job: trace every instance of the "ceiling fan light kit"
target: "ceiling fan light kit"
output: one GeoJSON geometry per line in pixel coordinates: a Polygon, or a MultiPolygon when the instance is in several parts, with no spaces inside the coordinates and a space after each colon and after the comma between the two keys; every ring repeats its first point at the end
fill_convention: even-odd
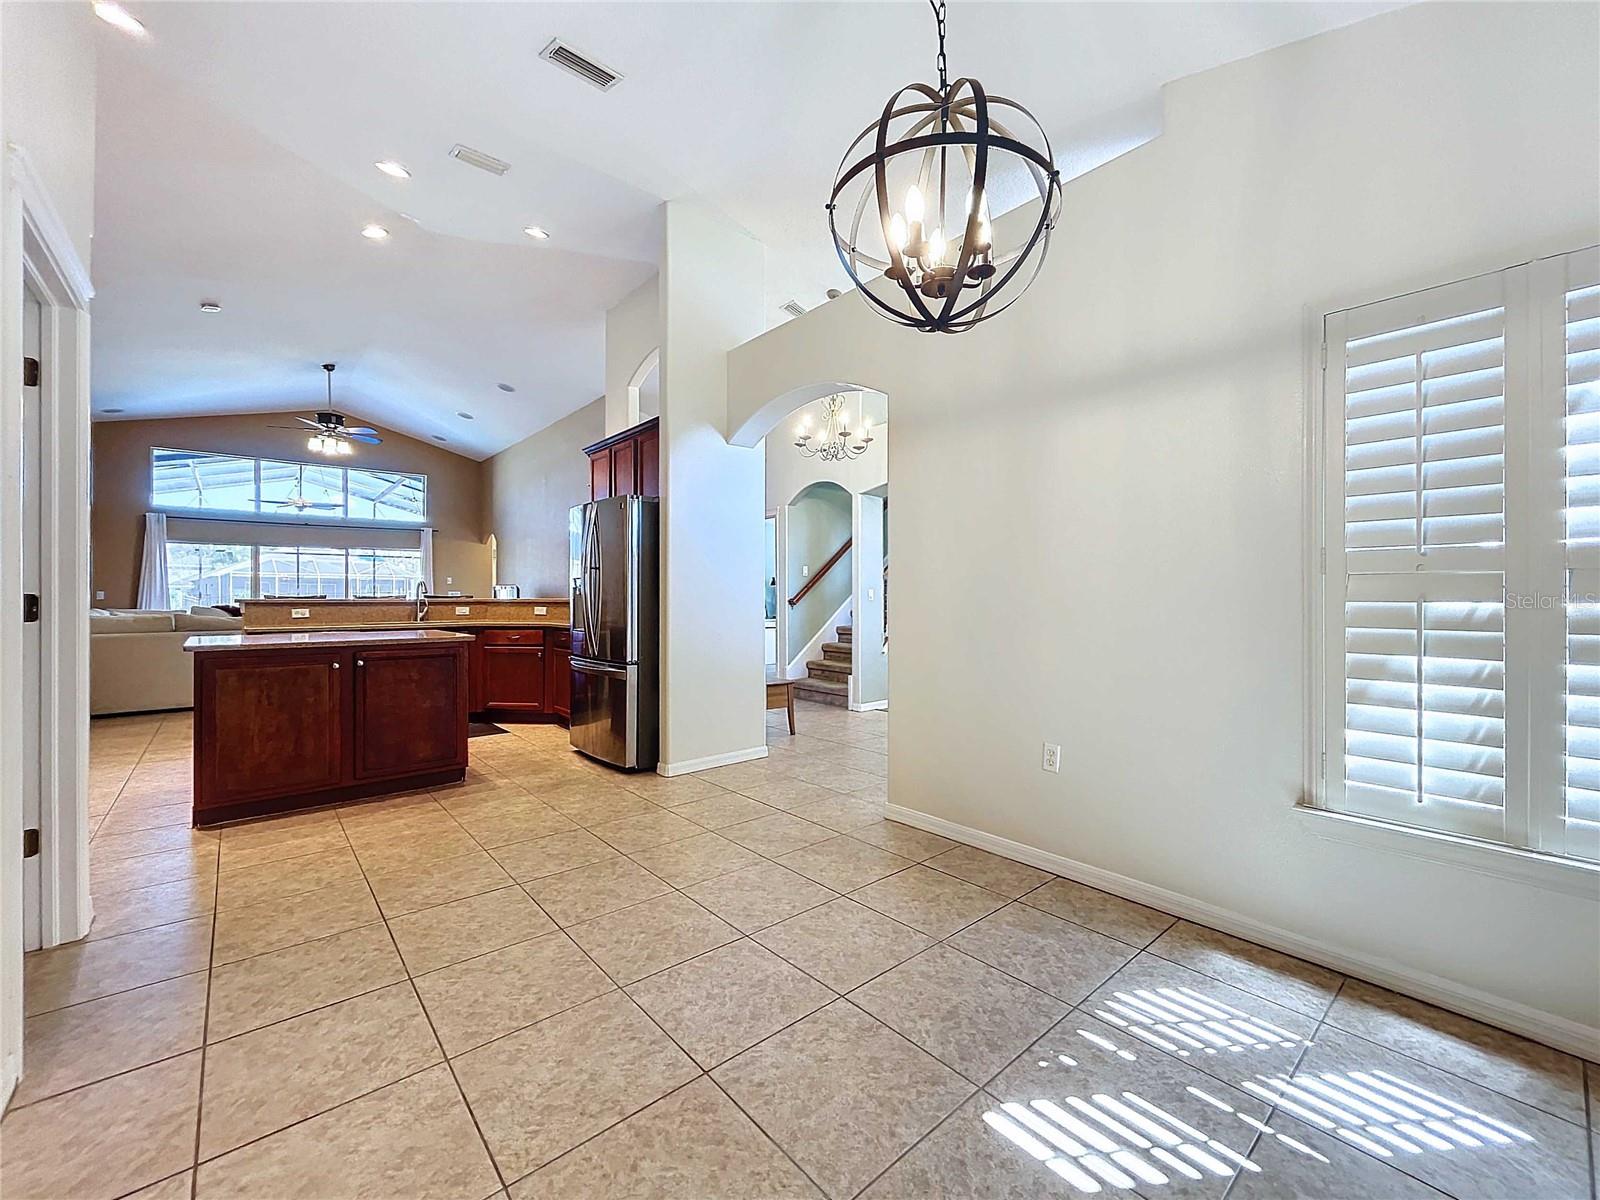
{"type": "Polygon", "coordinates": [[[321,365],[326,375],[328,406],[326,410],[316,412],[313,417],[294,417],[303,425],[314,431],[308,439],[307,448],[312,452],[334,457],[353,455],[353,442],[375,445],[381,444],[382,438],[370,427],[348,425],[344,416],[332,408],[331,382],[336,363],[325,363],[321,365]]]}
{"type": "Polygon", "coordinates": [[[1041,268],[1061,205],[1061,185],[1046,133],[1029,111],[1015,101],[989,94],[975,78],[947,79],[944,0],[930,0],[938,33],[938,86],[912,82],[891,95],[878,121],[861,131],[842,159],[827,207],[830,232],[841,263],[861,294],[881,315],[922,332],[961,333],[1007,309],[1028,287],[1041,268]],[[1014,207],[1037,197],[1039,214],[1021,241],[1005,247],[995,245],[989,196],[1014,207]],[[880,295],[866,285],[880,272],[896,286],[880,295]]]}

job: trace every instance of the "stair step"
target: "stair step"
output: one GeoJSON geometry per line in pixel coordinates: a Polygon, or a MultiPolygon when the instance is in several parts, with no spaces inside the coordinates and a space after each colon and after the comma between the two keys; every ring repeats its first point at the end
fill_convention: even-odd
{"type": "Polygon", "coordinates": [[[823,657],[849,661],[852,657],[852,645],[847,642],[824,642],[822,646],[823,657]]]}
{"type": "Polygon", "coordinates": [[[851,674],[851,665],[847,662],[841,662],[826,660],[811,660],[806,663],[809,677],[831,680],[848,680],[851,674]]]}
{"type": "Polygon", "coordinates": [[[839,641],[845,643],[851,642],[853,635],[853,627],[849,625],[836,626],[836,636],[839,641]]]}
{"type": "Polygon", "coordinates": [[[796,681],[794,689],[797,698],[846,708],[848,704],[848,684],[813,678],[796,681]]]}

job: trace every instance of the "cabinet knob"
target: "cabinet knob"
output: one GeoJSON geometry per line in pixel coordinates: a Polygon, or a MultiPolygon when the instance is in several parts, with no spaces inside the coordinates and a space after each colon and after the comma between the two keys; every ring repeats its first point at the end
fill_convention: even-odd
{"type": "Polygon", "coordinates": [[[340,670],[341,664],[336,661],[331,664],[333,670],[340,670]]]}
{"type": "Polygon", "coordinates": [[[358,658],[355,660],[355,664],[358,668],[364,666],[364,660],[358,658]]]}

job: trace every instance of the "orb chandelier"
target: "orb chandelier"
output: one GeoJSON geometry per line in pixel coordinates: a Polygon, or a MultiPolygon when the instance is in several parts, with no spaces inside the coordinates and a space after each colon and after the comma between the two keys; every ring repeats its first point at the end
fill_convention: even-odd
{"type": "Polygon", "coordinates": [[[850,461],[865,452],[872,442],[871,421],[863,416],[858,430],[852,433],[848,426],[848,419],[844,411],[846,395],[835,394],[824,398],[819,402],[823,412],[823,422],[820,430],[813,439],[810,414],[803,414],[796,430],[795,446],[805,458],[817,457],[826,462],[850,461]]]}
{"type": "Polygon", "coordinates": [[[827,208],[830,229],[840,261],[862,295],[885,317],[923,332],[960,333],[1005,310],[1027,289],[1041,268],[1061,204],[1060,180],[1044,130],[1028,110],[1010,99],[989,95],[976,79],[947,80],[945,0],[930,0],[938,33],[938,87],[913,82],[891,95],[879,120],[861,132],[842,158],[827,208]],[[1007,211],[1036,198],[1040,210],[1024,238],[1004,248],[994,245],[990,198],[1007,211]],[[897,286],[874,291],[866,285],[880,271],[897,286]]]}

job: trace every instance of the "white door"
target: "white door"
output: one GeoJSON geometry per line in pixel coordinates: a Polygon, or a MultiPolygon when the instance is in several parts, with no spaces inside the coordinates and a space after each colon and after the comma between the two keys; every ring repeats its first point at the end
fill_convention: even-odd
{"type": "MultiPolygon", "coordinates": [[[[36,378],[25,377],[23,392],[22,451],[22,587],[25,596],[39,596],[41,589],[41,458],[43,364],[36,378]]],[[[41,627],[36,603],[23,627],[22,726],[23,828],[39,830],[41,822],[42,759],[41,755],[42,655],[41,627]]],[[[40,875],[41,854],[23,860],[24,949],[32,950],[42,946],[40,875]]],[[[44,364],[42,329],[43,307],[38,297],[24,285],[23,355],[37,363],[44,364]]]]}

